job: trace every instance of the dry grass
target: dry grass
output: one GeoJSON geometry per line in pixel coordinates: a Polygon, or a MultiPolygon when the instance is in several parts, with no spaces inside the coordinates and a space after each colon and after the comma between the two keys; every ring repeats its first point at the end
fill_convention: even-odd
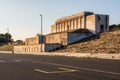
{"type": "Polygon", "coordinates": [[[87,53],[91,53],[89,52],[94,53],[120,53],[120,30],[118,30],[111,32],[107,32],[100,35],[100,38],[91,40],[90,41],[75,43],[77,44],[70,45],[64,49],[60,50],[57,51],[62,52],[73,52],[84,53],[82,52],[87,53]]]}
{"type": "Polygon", "coordinates": [[[14,45],[12,44],[8,44],[10,45],[5,45],[0,47],[0,51],[12,51],[13,50],[13,46],[15,46],[15,43],[14,45]]]}

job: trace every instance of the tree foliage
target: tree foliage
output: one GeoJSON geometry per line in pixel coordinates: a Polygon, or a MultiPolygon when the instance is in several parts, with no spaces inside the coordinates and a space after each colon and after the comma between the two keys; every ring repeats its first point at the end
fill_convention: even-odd
{"type": "Polygon", "coordinates": [[[12,42],[12,38],[11,34],[7,33],[3,34],[0,34],[0,43],[7,43],[12,42]]]}
{"type": "Polygon", "coordinates": [[[115,24],[111,25],[110,25],[109,29],[110,27],[110,31],[119,30],[120,30],[120,24],[117,25],[115,24]]]}

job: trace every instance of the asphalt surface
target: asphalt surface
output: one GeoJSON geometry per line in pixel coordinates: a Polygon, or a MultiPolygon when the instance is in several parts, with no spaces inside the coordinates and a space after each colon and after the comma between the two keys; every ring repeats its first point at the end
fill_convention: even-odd
{"type": "Polygon", "coordinates": [[[66,57],[48,56],[44,56],[26,55],[4,54],[0,54],[0,80],[120,80],[120,60],[95,59],[87,58],[82,58],[66,57]]]}

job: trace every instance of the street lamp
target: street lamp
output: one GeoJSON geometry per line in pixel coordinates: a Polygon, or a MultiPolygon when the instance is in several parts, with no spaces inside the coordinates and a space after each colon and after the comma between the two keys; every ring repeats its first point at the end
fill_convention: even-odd
{"type": "Polygon", "coordinates": [[[41,37],[40,35],[41,42],[40,40],[41,44],[41,53],[42,51],[42,41],[43,43],[42,34],[42,15],[40,13],[41,21],[41,37]]]}
{"type": "Polygon", "coordinates": [[[9,45],[9,28],[7,28],[7,39],[9,45]]]}

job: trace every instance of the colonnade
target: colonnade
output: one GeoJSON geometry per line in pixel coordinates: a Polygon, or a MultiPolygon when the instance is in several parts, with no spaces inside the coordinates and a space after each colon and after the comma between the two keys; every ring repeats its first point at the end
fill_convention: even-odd
{"type": "Polygon", "coordinates": [[[84,16],[80,16],[82,17],[74,17],[76,18],[62,20],[58,22],[56,22],[55,26],[56,30],[55,28],[56,31],[54,32],[58,32],[69,31],[82,28],[86,28],[86,17],[84,16]]]}

